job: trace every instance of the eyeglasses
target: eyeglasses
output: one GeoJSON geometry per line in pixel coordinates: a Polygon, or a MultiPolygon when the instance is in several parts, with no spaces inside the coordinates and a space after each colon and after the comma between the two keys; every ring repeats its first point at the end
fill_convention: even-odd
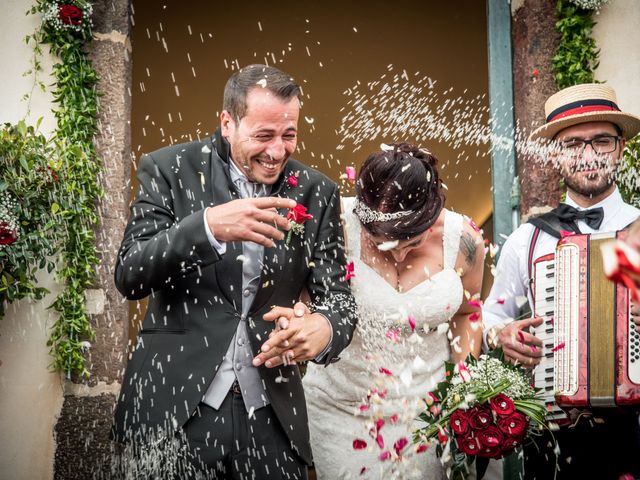
{"type": "Polygon", "coordinates": [[[567,140],[562,140],[558,142],[562,150],[572,154],[580,154],[585,150],[586,145],[590,145],[595,153],[600,154],[610,153],[616,150],[618,142],[621,137],[617,136],[602,135],[589,140],[575,138],[567,140]]]}

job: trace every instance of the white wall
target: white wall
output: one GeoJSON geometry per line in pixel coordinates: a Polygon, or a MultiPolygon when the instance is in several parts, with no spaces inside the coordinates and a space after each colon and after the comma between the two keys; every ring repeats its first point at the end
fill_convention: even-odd
{"type": "Polygon", "coordinates": [[[615,89],[618,97],[618,103],[622,110],[640,116],[640,27],[640,0],[610,0],[595,17],[597,24],[592,32],[600,51],[600,64],[596,72],[596,80],[605,81],[615,89]]]}
{"type": "MultiPolygon", "coordinates": [[[[0,323],[0,477],[15,480],[53,479],[53,462],[55,450],[53,429],[63,401],[62,386],[59,375],[50,372],[48,368],[51,361],[46,344],[48,337],[48,329],[54,320],[53,313],[47,309],[59,288],[51,276],[44,274],[41,284],[53,292],[41,302],[22,301],[7,308],[7,313],[0,323]]],[[[21,76],[29,67],[33,50],[22,41],[25,35],[33,33],[37,27],[38,17],[24,14],[35,2],[28,0],[3,0],[0,18],[0,57],[3,61],[0,70],[0,123],[15,122],[25,117],[28,103],[19,100],[32,89],[33,78],[21,76]]],[[[51,95],[36,89],[32,97],[31,115],[26,118],[27,122],[34,125],[38,117],[44,117],[40,130],[47,136],[55,127],[55,119],[51,112],[51,95]]],[[[46,85],[53,83],[49,74],[53,62],[45,47],[42,79],[46,85]]]]}

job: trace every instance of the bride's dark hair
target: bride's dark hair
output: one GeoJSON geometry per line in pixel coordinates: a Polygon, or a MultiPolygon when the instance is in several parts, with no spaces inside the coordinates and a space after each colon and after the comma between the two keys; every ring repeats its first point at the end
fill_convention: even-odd
{"type": "Polygon", "coordinates": [[[356,185],[356,195],[358,200],[374,211],[389,213],[401,211],[411,211],[409,215],[394,220],[365,223],[363,227],[372,235],[385,237],[391,240],[405,240],[423,233],[435,223],[444,205],[445,198],[437,168],[437,160],[433,155],[417,146],[406,143],[391,144],[389,149],[372,153],[365,161],[360,171],[356,185]]]}

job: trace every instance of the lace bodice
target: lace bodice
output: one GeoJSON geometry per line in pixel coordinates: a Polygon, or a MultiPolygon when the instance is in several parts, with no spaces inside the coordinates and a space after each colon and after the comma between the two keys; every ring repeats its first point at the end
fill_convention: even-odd
{"type": "Polygon", "coordinates": [[[443,237],[444,269],[407,291],[399,292],[360,258],[360,223],[353,213],[353,198],[345,198],[344,203],[348,261],[353,261],[355,277],[350,282],[359,310],[359,322],[352,343],[341,355],[341,361],[325,369],[312,366],[305,379],[305,387],[319,388],[339,399],[346,401],[344,407],[360,402],[367,392],[378,385],[390,386],[388,395],[392,398],[422,397],[442,379],[444,362],[450,357],[449,341],[447,337],[448,322],[460,306],[463,298],[462,282],[455,268],[463,222],[463,216],[450,211],[445,211],[443,237]],[[409,315],[415,320],[415,332],[410,328],[409,315]]]}

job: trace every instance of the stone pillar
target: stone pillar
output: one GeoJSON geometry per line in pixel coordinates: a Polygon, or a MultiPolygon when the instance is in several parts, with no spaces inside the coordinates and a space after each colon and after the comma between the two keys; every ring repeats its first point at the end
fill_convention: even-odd
{"type": "Polygon", "coordinates": [[[90,479],[109,458],[110,446],[109,434],[114,405],[119,391],[127,344],[128,304],[122,300],[114,285],[113,271],[120,239],[128,214],[131,146],[130,131],[131,98],[130,94],[131,74],[130,13],[129,0],[98,0],[93,2],[95,39],[89,47],[90,56],[99,76],[99,128],[95,140],[97,153],[104,166],[104,174],[101,180],[105,195],[99,206],[101,225],[96,229],[97,246],[101,261],[97,271],[95,289],[87,292],[87,306],[96,335],[88,354],[88,368],[92,376],[87,380],[75,378],[65,382],[63,407],[55,428],[56,446],[54,479],[90,479]]]}
{"type": "MultiPolygon", "coordinates": [[[[532,130],[544,123],[544,104],[547,98],[557,91],[553,76],[552,60],[560,38],[555,30],[556,15],[555,10],[556,1],[542,0],[513,0],[512,5],[513,78],[514,84],[514,104],[516,120],[521,137],[526,139],[532,130]]],[[[547,164],[536,161],[518,151],[517,157],[520,192],[520,211],[523,223],[530,216],[557,206],[562,192],[559,175],[547,164]]]]}

